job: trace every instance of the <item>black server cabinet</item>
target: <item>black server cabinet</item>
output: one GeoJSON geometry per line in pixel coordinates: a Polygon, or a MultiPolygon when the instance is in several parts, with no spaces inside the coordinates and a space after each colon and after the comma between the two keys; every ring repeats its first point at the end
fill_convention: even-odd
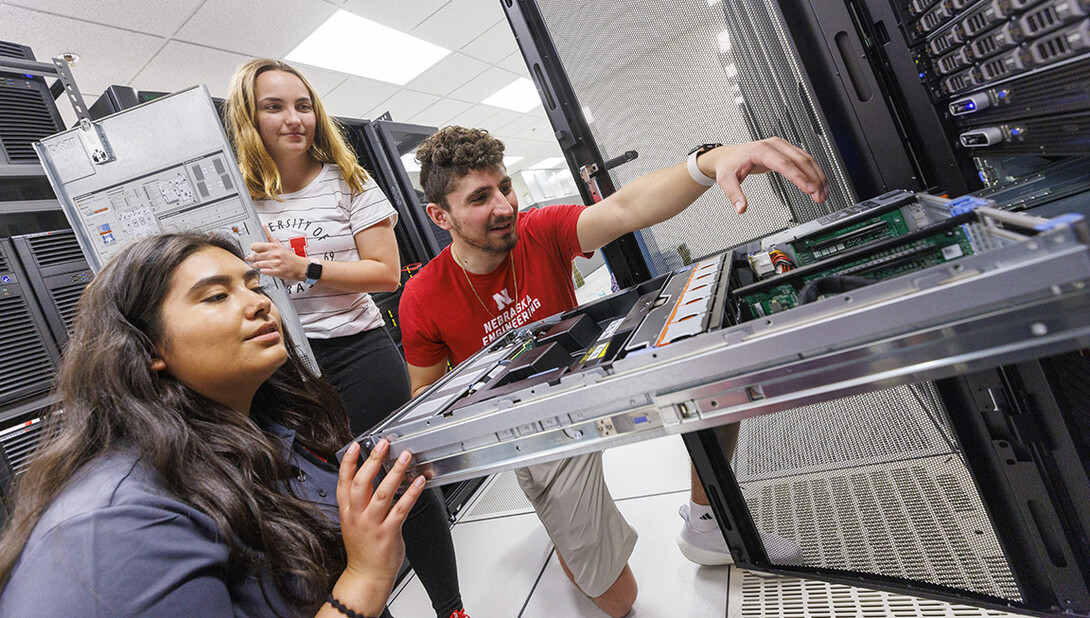
{"type": "Polygon", "coordinates": [[[15,236],[11,239],[39,301],[39,305],[55,341],[62,350],[66,344],[75,316],[77,303],[84,289],[90,281],[93,274],[81,251],[74,234],[70,229],[15,236]]]}
{"type": "MultiPolygon", "coordinates": [[[[43,175],[33,146],[33,142],[63,130],[63,124],[50,90],[43,77],[0,71],[0,176],[29,175],[43,175]]],[[[35,57],[29,47],[10,42],[0,41],[0,59],[5,57],[33,61],[35,57]]]]}
{"type": "Polygon", "coordinates": [[[19,402],[35,395],[39,395],[51,388],[60,354],[59,350],[50,333],[46,322],[38,308],[31,286],[30,279],[18,263],[14,247],[9,239],[0,239],[0,410],[6,410],[19,402]]]}

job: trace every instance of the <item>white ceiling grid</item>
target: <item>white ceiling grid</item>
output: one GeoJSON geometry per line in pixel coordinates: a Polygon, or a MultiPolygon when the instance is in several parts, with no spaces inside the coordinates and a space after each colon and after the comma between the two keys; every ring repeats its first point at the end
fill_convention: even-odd
{"type": "MultiPolygon", "coordinates": [[[[224,97],[230,77],[238,65],[252,57],[282,58],[340,8],[453,50],[451,54],[403,87],[312,67],[301,67],[333,115],[371,119],[388,110],[396,121],[435,126],[458,124],[485,128],[505,141],[508,155],[525,157],[509,169],[514,172],[547,156],[562,156],[542,107],[522,113],[482,104],[484,99],[528,73],[498,0],[170,0],[0,0],[0,39],[30,46],[40,62],[65,52],[77,53],[81,60],[71,69],[88,105],[109,85],[125,85],[147,91],[174,91],[203,82],[214,96],[224,97]]],[[[73,123],[74,113],[63,102],[59,106],[67,123],[73,123]]]]}

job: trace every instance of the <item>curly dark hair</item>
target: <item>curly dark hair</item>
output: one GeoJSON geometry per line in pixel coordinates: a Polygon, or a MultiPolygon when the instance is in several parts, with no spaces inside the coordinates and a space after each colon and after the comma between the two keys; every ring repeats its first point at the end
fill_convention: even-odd
{"type": "Polygon", "coordinates": [[[448,125],[426,139],[418,147],[416,159],[421,165],[420,180],[427,200],[449,210],[446,197],[453,189],[454,184],[472,170],[489,169],[502,169],[505,146],[501,141],[491,136],[487,130],[448,125]]]}

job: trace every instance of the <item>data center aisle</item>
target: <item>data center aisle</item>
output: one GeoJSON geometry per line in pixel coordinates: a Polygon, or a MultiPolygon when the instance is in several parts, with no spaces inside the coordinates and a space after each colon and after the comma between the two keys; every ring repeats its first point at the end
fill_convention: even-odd
{"type": "MultiPolygon", "coordinates": [[[[688,499],[689,460],[680,437],[669,437],[607,450],[604,457],[606,479],[622,513],[640,535],[630,563],[639,583],[639,596],[631,618],[810,616],[850,615],[865,618],[895,616],[1007,616],[1012,615],[793,578],[759,578],[733,567],[700,567],[684,559],[674,541],[682,523],[677,508],[688,499]]],[[[457,554],[461,587],[468,612],[475,618],[511,618],[600,617],[605,615],[568,582],[559,566],[550,541],[520,491],[511,472],[493,476],[463,510],[452,531],[457,554]]],[[[395,589],[389,609],[398,618],[425,618],[434,615],[420,581],[411,574],[395,589]]]]}

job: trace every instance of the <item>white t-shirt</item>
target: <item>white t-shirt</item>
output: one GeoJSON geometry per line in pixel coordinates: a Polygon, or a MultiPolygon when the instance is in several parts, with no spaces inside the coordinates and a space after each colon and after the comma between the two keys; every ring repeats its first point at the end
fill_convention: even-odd
{"type": "MultiPolygon", "coordinates": [[[[353,195],[338,166],[326,163],[316,178],[302,190],[280,196],[283,200],[254,200],[260,219],[270,234],[299,255],[317,260],[344,261],[358,261],[360,257],[355,243],[354,234],[391,217],[396,225],[397,214],[377,184],[370,178],[361,193],[353,195]]],[[[285,281],[286,287],[308,337],[322,339],[351,335],[381,326],[383,322],[378,309],[368,294],[342,291],[324,287],[320,281],[311,287],[302,282],[285,281]]]]}

